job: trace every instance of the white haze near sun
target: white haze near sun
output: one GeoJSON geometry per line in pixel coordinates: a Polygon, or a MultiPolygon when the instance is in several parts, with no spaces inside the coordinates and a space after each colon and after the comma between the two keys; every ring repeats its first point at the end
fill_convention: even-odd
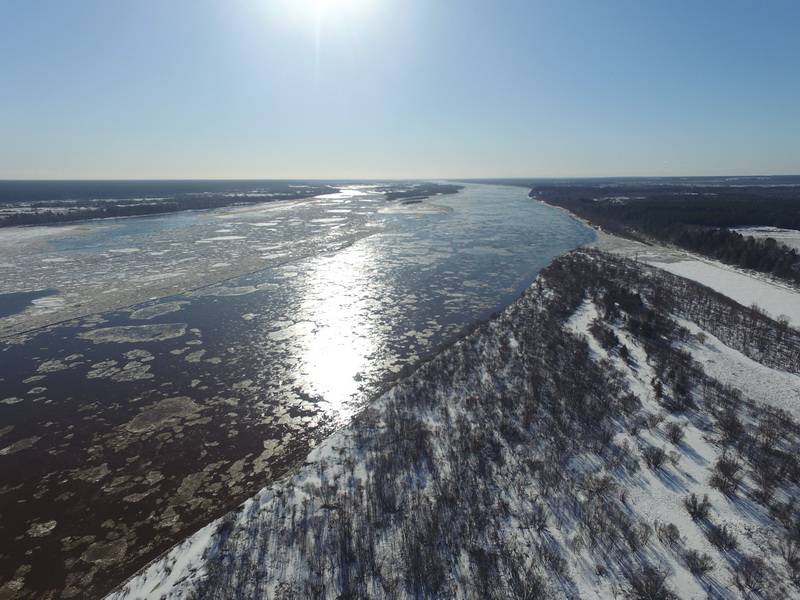
{"type": "Polygon", "coordinates": [[[304,29],[343,28],[357,29],[362,26],[364,21],[374,17],[374,12],[386,6],[386,0],[269,0],[264,2],[263,11],[268,18],[283,21],[284,25],[300,30],[304,29]]]}

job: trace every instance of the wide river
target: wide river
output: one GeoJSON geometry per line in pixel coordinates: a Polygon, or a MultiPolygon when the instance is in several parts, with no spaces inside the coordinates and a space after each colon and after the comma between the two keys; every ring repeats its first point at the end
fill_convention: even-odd
{"type": "Polygon", "coordinates": [[[158,554],[291,469],[321,439],[348,420],[395,379],[515,299],[556,254],[594,240],[593,232],[568,216],[526,197],[524,188],[468,184],[460,193],[412,202],[390,202],[364,188],[304,201],[205,213],[189,213],[113,221],[77,237],[52,241],[46,250],[7,265],[19,284],[14,293],[48,290],[49,297],[77,281],[118,291],[127,284],[132,298],[139,287],[183,272],[177,292],[116,311],[80,317],[0,341],[0,539],[4,540],[0,561],[0,597],[99,597],[158,554]],[[208,286],[191,273],[228,272],[236,276],[208,286]],[[238,276],[244,264],[257,270],[238,276]]]}

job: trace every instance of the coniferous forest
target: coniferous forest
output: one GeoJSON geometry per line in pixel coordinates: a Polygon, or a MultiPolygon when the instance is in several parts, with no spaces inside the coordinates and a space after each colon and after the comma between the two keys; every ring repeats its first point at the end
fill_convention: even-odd
{"type": "Polygon", "coordinates": [[[758,238],[731,229],[738,227],[770,227],[800,231],[800,183],[792,180],[775,184],[770,178],[770,185],[751,181],[731,183],[720,180],[711,182],[671,180],[667,183],[644,180],[598,180],[575,182],[536,183],[530,193],[531,197],[566,209],[611,233],[640,241],[672,245],[739,267],[769,274],[800,285],[800,253],[770,237],[758,238]]]}

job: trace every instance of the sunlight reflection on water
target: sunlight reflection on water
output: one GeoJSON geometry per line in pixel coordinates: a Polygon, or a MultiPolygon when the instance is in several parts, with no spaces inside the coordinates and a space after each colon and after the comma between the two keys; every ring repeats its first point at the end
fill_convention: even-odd
{"type": "Polygon", "coordinates": [[[299,342],[301,350],[301,377],[311,393],[323,399],[323,408],[333,420],[343,423],[347,422],[359,407],[351,401],[358,395],[360,387],[358,375],[368,369],[370,359],[376,349],[376,341],[379,337],[369,306],[369,298],[374,297],[376,281],[369,276],[368,266],[373,259],[365,246],[357,245],[337,254],[318,258],[308,273],[307,294],[302,303],[301,314],[302,318],[315,324],[313,332],[306,333],[299,342]]]}

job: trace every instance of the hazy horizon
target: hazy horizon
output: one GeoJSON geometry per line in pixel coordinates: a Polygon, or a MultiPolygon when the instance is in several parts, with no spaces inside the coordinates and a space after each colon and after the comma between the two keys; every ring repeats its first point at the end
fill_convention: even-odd
{"type": "Polygon", "coordinates": [[[505,181],[585,180],[668,179],[748,179],[771,178],[800,178],[800,172],[776,174],[770,173],[706,174],[684,175],[616,175],[534,176],[479,176],[457,177],[424,177],[382,178],[310,177],[297,178],[275,177],[207,178],[55,178],[34,178],[22,179],[0,178],[0,183],[25,182],[75,182],[116,182],[120,183],[131,182],[150,183],[171,182],[270,182],[327,183],[337,185],[346,185],[391,182],[447,181],[458,182],[505,181]]]}

